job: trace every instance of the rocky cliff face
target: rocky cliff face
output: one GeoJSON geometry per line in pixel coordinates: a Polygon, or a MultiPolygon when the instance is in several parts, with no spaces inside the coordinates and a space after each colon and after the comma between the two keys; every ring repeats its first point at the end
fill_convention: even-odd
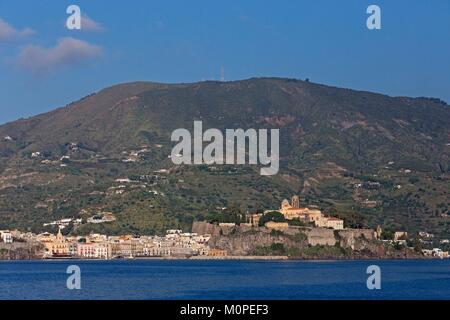
{"type": "MultiPolygon", "coordinates": [[[[230,234],[222,236],[213,236],[210,242],[210,246],[226,250],[231,255],[245,256],[252,255],[262,255],[258,252],[265,248],[270,248],[274,244],[283,244],[283,248],[288,250],[292,248],[304,249],[309,245],[304,241],[298,241],[293,237],[280,233],[273,233],[261,230],[257,231],[248,230],[246,231],[235,231],[230,234]]],[[[268,252],[267,255],[286,255],[285,251],[281,250],[278,252],[268,252]]]]}
{"type": "Polygon", "coordinates": [[[367,229],[349,229],[337,231],[321,228],[292,227],[281,231],[276,231],[261,227],[254,228],[246,226],[224,227],[204,222],[194,222],[192,232],[200,234],[208,234],[212,236],[208,244],[213,248],[227,250],[228,254],[234,256],[263,255],[286,255],[292,258],[303,259],[375,259],[390,258],[394,259],[409,258],[420,258],[420,255],[407,248],[399,250],[387,247],[381,242],[375,239],[373,230],[367,229]]]}
{"type": "Polygon", "coordinates": [[[43,252],[43,248],[41,244],[35,243],[18,243],[8,244],[0,243],[0,260],[27,260],[38,259],[42,258],[43,252]]]}

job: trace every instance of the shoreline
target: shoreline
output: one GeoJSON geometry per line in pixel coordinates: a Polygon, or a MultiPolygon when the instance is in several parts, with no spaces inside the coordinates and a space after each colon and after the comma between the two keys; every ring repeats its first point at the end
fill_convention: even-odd
{"type": "Polygon", "coordinates": [[[322,258],[314,259],[310,259],[294,258],[286,256],[229,256],[221,257],[194,256],[190,257],[138,257],[131,259],[90,259],[73,257],[71,258],[50,258],[28,259],[0,259],[0,262],[12,262],[35,261],[49,262],[62,261],[94,261],[98,262],[103,261],[103,262],[118,261],[147,261],[151,260],[158,261],[230,261],[282,261],[325,262],[358,261],[398,261],[403,260],[407,261],[440,260],[448,260],[435,257],[422,257],[400,258],[391,257],[387,258],[378,258],[374,257],[360,258],[362,257],[354,258],[332,258],[326,259],[322,258]]]}

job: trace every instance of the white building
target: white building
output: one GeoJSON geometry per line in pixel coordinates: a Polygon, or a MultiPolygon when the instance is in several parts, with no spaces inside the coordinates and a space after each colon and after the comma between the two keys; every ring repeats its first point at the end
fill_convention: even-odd
{"type": "Polygon", "coordinates": [[[110,257],[110,245],[107,243],[78,243],[77,246],[77,255],[82,258],[95,259],[109,259],[110,257]]]}
{"type": "Polygon", "coordinates": [[[1,239],[4,243],[13,243],[13,237],[10,231],[6,231],[6,230],[4,231],[0,231],[0,235],[1,239]]]}

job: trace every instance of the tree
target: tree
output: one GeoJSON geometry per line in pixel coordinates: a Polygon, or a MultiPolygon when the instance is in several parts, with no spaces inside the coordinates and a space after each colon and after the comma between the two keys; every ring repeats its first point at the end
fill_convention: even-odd
{"type": "Polygon", "coordinates": [[[421,253],[423,248],[423,245],[418,238],[414,238],[413,240],[407,240],[407,242],[408,246],[413,247],[415,252],[421,253]]]}
{"type": "Polygon", "coordinates": [[[284,222],[287,220],[283,217],[285,216],[279,212],[275,211],[274,211],[267,213],[262,216],[259,221],[259,226],[264,226],[265,224],[266,223],[270,221],[277,222],[284,222]]]}
{"type": "Polygon", "coordinates": [[[232,205],[232,206],[228,208],[223,211],[223,217],[224,221],[221,222],[227,222],[234,223],[238,225],[239,225],[243,216],[244,216],[241,210],[236,205],[232,205]]]}
{"type": "Polygon", "coordinates": [[[307,226],[307,224],[299,219],[297,218],[293,219],[288,221],[289,225],[294,226],[307,226]]]}
{"type": "Polygon", "coordinates": [[[394,232],[389,230],[383,230],[381,234],[381,239],[386,240],[393,240],[394,238],[394,232]]]}

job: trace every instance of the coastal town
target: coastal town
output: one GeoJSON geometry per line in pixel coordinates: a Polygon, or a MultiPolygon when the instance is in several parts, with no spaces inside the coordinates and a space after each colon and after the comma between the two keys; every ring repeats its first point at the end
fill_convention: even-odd
{"type": "MultiPolygon", "coordinates": [[[[380,225],[375,230],[367,229],[351,229],[345,227],[344,220],[323,214],[319,208],[314,206],[301,207],[299,196],[293,196],[291,200],[283,200],[279,209],[266,210],[262,213],[253,213],[245,216],[245,222],[238,223],[232,222],[194,222],[192,233],[175,229],[166,231],[166,235],[108,235],[93,233],[86,235],[63,235],[62,231],[66,228],[69,223],[81,223],[81,219],[66,218],[44,224],[58,227],[57,235],[47,232],[38,234],[18,231],[0,230],[0,253],[17,248],[37,248],[37,252],[32,258],[51,259],[105,259],[168,258],[189,258],[222,259],[236,257],[236,252],[219,245],[220,239],[237,232],[257,232],[271,236],[283,234],[290,235],[304,235],[308,246],[337,246],[336,234],[342,243],[353,250],[358,238],[378,241],[386,245],[395,246],[407,249],[411,238],[406,231],[397,231],[393,233],[391,239],[385,239],[380,225]]],[[[438,248],[422,248],[419,253],[425,257],[449,258],[448,252],[438,248]]],[[[111,213],[101,213],[89,219],[89,223],[106,223],[114,221],[116,217],[111,213]]],[[[420,232],[417,236],[418,241],[425,246],[432,244],[433,235],[426,232],[420,232]]],[[[441,244],[446,245],[449,240],[442,240],[441,244]]],[[[246,257],[245,252],[238,257],[246,257]]]]}

